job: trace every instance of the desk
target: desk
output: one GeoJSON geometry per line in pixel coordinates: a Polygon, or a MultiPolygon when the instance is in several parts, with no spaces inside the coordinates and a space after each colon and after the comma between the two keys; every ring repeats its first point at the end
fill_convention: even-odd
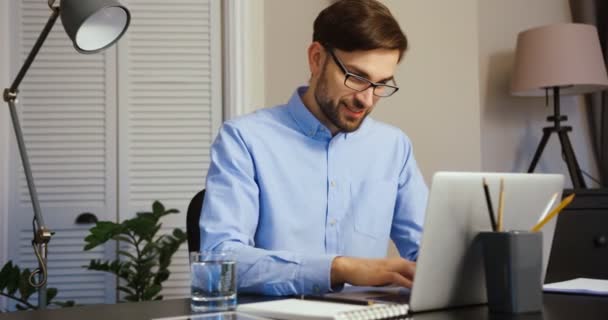
{"type": "MultiPolygon", "coordinates": [[[[544,313],[539,313],[514,316],[502,314],[488,314],[486,306],[465,307],[433,312],[417,313],[411,317],[416,320],[475,320],[479,319],[504,320],[514,319],[521,320],[581,320],[608,319],[608,297],[587,296],[579,295],[544,294],[544,313]]],[[[177,300],[171,300],[110,305],[95,305],[53,310],[16,312],[5,314],[0,314],[0,320],[120,320],[133,320],[184,315],[190,313],[189,299],[181,299],[177,300]]],[[[239,296],[239,302],[243,303],[264,300],[268,298],[261,296],[239,296]]]]}

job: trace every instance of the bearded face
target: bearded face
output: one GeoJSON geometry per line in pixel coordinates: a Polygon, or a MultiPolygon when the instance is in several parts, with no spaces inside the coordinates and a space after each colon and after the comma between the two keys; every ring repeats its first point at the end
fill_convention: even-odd
{"type": "Polygon", "coordinates": [[[343,96],[333,100],[329,93],[329,77],[327,72],[328,66],[328,59],[324,64],[314,96],[317,104],[328,121],[342,132],[351,132],[356,131],[373,108],[373,105],[366,108],[362,102],[357,99],[352,95],[343,96]]]}

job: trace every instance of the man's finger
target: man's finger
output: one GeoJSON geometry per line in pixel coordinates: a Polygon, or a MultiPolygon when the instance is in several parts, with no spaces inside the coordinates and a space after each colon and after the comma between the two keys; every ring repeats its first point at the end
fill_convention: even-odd
{"type": "Polygon", "coordinates": [[[413,279],[415,272],[415,266],[416,266],[415,262],[413,262],[403,259],[400,258],[396,260],[389,261],[388,265],[390,271],[398,272],[399,273],[405,277],[409,279],[413,279]]]}
{"type": "Polygon", "coordinates": [[[392,275],[392,283],[403,287],[410,288],[412,287],[413,282],[399,273],[397,272],[393,272],[392,275]]]}

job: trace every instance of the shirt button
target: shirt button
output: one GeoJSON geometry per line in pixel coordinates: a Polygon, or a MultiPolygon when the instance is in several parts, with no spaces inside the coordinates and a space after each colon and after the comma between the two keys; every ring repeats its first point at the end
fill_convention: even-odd
{"type": "Polygon", "coordinates": [[[336,224],[336,220],[334,219],[333,218],[330,222],[330,225],[333,226],[336,224]]]}
{"type": "Polygon", "coordinates": [[[332,187],[335,187],[336,185],[336,183],[332,180],[330,183],[331,188],[332,187]]]}

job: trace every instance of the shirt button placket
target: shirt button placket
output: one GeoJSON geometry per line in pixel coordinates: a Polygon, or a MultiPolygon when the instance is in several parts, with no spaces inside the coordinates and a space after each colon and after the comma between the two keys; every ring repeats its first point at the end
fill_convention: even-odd
{"type": "Polygon", "coordinates": [[[337,233],[337,229],[335,216],[338,209],[339,189],[338,184],[335,179],[337,163],[336,164],[337,159],[334,159],[334,143],[333,139],[328,146],[328,183],[329,187],[328,190],[328,207],[325,233],[326,231],[326,250],[331,253],[337,253],[338,244],[337,233]]]}

